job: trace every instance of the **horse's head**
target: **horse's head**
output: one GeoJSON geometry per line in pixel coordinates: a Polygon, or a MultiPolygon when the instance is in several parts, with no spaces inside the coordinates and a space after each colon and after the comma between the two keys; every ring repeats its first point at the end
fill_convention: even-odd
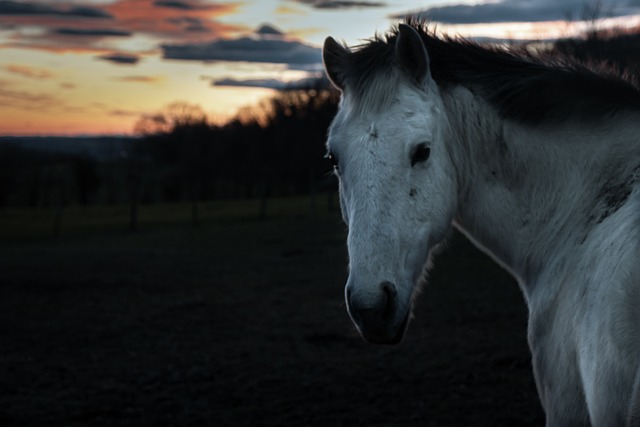
{"type": "Polygon", "coordinates": [[[327,144],[340,184],[340,198],[343,217],[349,228],[347,243],[350,261],[349,276],[345,291],[349,314],[364,338],[371,342],[392,344],[402,340],[411,311],[412,302],[430,250],[445,237],[450,227],[457,197],[455,173],[444,143],[447,121],[440,92],[429,71],[429,56],[420,35],[408,25],[400,25],[397,36],[386,52],[372,45],[352,52],[329,37],[325,42],[323,56],[327,75],[342,92],[340,109],[331,127],[327,144]]]}

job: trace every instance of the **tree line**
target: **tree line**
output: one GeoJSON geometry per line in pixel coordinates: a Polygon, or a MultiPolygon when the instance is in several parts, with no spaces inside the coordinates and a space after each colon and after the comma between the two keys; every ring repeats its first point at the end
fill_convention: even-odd
{"type": "MultiPolygon", "coordinates": [[[[58,204],[90,204],[191,202],[197,223],[197,205],[199,201],[238,198],[261,198],[264,210],[268,197],[313,194],[335,190],[335,182],[330,176],[331,166],[324,157],[326,131],[336,111],[339,95],[324,79],[313,86],[284,90],[256,106],[240,111],[235,118],[223,125],[210,124],[201,107],[184,102],[176,102],[151,115],[142,117],[135,125],[135,138],[119,142],[118,147],[111,149],[112,153],[101,158],[86,154],[41,151],[23,148],[18,144],[0,144],[0,207],[11,206],[46,207],[58,204]]],[[[102,141],[104,151],[110,149],[105,146],[115,141],[102,141]]]]}
{"type": "MultiPolygon", "coordinates": [[[[152,115],[142,117],[135,125],[135,139],[102,141],[101,155],[41,151],[28,149],[16,144],[0,144],[0,208],[8,206],[46,207],[51,206],[130,203],[134,211],[139,204],[174,202],[190,203],[194,223],[198,223],[198,203],[202,201],[237,198],[253,198],[261,200],[261,216],[265,214],[267,201],[270,197],[335,192],[335,180],[330,177],[331,166],[324,157],[327,129],[337,109],[340,94],[330,87],[325,78],[308,87],[283,90],[256,106],[240,111],[235,118],[223,125],[210,124],[200,107],[184,102],[174,103],[152,115]]],[[[585,38],[558,40],[540,53],[575,58],[582,61],[603,63],[629,76],[640,76],[640,35],[638,31],[599,31],[590,32],[585,38]]]]}

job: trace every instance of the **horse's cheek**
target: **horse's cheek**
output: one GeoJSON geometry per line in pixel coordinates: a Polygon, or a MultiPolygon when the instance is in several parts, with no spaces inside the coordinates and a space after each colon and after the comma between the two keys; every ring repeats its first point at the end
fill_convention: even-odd
{"type": "Polygon", "coordinates": [[[348,208],[342,181],[340,181],[339,186],[339,202],[342,216],[344,223],[348,225],[349,221],[348,208]]]}

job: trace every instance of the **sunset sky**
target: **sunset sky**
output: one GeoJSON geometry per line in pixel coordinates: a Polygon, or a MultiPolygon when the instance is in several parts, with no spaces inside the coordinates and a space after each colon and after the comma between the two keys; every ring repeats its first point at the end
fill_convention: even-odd
{"type": "MultiPolygon", "coordinates": [[[[568,24],[565,17],[581,18],[586,2],[579,0],[497,0],[492,1],[398,0],[345,1],[331,0],[74,0],[23,1],[0,0],[0,135],[131,134],[138,119],[176,101],[184,101],[201,106],[212,121],[221,122],[231,117],[241,108],[273,94],[273,89],[321,74],[321,45],[327,34],[351,44],[356,44],[378,32],[383,32],[402,17],[412,12],[431,18],[441,31],[475,37],[538,39],[564,36],[580,29],[580,23],[568,24]]],[[[640,0],[603,1],[602,14],[608,17],[608,25],[637,25],[640,15],[640,0]]]]}

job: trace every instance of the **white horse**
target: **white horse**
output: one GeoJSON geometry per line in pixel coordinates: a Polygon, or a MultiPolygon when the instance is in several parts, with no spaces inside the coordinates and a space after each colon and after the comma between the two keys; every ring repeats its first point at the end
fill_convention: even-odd
{"type": "Polygon", "coordinates": [[[345,291],[349,314],[366,341],[394,344],[402,339],[429,254],[446,238],[453,224],[516,277],[527,300],[530,315],[528,334],[535,377],[548,426],[605,426],[640,425],[640,91],[631,84],[615,76],[599,74],[577,65],[555,65],[514,49],[488,48],[468,41],[437,36],[422,23],[407,23],[352,50],[327,37],[322,55],[329,78],[342,93],[339,111],[332,124],[327,144],[339,181],[342,215],[348,227],[349,276],[345,291]]]}

